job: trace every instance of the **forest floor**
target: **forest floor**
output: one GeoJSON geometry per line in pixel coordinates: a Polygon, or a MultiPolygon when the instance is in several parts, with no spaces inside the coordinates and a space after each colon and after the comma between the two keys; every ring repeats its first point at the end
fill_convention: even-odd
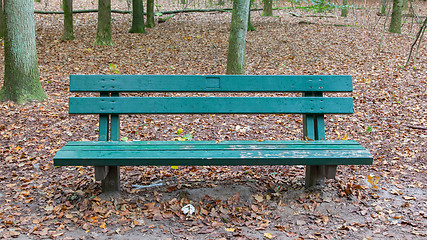
{"type": "MultiPolygon", "coordinates": [[[[353,76],[354,93],[344,95],[354,97],[354,115],[326,115],[327,139],[355,139],[374,154],[373,166],[339,166],[336,179],[327,181],[324,189],[304,189],[304,166],[246,167],[122,167],[121,195],[111,198],[102,195],[99,182],[94,181],[93,169],[89,167],[53,167],[53,155],[68,141],[97,139],[97,121],[95,116],[68,115],[68,97],[77,95],[68,91],[70,74],[112,74],[115,70],[122,74],[225,74],[230,13],[197,13],[179,14],[143,34],[129,34],[131,15],[113,14],[113,47],[92,46],[96,32],[96,14],[76,14],[75,19],[75,41],[61,42],[62,15],[36,15],[37,43],[41,83],[49,99],[20,106],[5,102],[0,105],[0,238],[35,239],[321,239],[427,239],[427,176],[426,172],[427,126],[427,51],[425,39],[419,50],[416,63],[404,66],[419,25],[410,26],[411,18],[406,19],[402,35],[385,32],[382,47],[379,51],[384,19],[376,15],[377,8],[350,11],[347,18],[335,17],[331,18],[305,17],[314,13],[293,9],[274,10],[275,17],[261,17],[259,12],[253,12],[252,21],[257,31],[247,33],[247,74],[263,75],[280,74],[344,74],[353,76]],[[180,210],[186,203],[195,206],[197,212],[186,216],[180,210]],[[159,181],[163,185],[136,190],[132,185],[149,185],[159,181]]],[[[133,140],[174,140],[178,128],[193,136],[195,140],[302,139],[301,117],[284,115],[225,116],[221,115],[145,115],[122,117],[121,136],[133,140]]],[[[74,7],[93,8],[91,1],[75,1],[74,7]]],[[[426,14],[427,3],[417,2],[416,12],[426,14]]],[[[124,2],[113,2],[113,7],[123,8],[124,2]]],[[[42,5],[35,3],[37,9],[46,10],[42,5]]],[[[0,73],[5,70],[1,62],[0,73]]]]}

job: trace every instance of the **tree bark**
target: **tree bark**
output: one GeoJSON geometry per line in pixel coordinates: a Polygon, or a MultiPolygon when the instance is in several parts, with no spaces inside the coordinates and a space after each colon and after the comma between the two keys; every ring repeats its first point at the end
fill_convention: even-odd
{"type": "Polygon", "coordinates": [[[154,0],[147,0],[147,22],[146,27],[149,28],[153,28],[155,27],[154,14],[154,0]]]}
{"type": "Polygon", "coordinates": [[[73,0],[63,0],[63,4],[62,6],[64,13],[64,25],[63,34],[61,39],[64,41],[72,40],[74,39],[73,28],[73,3],[72,5],[73,0]]]}
{"type": "Polygon", "coordinates": [[[401,33],[401,28],[402,10],[403,1],[401,0],[393,0],[393,6],[391,20],[390,24],[389,29],[388,31],[392,33],[401,33]]]}
{"type": "Polygon", "coordinates": [[[97,34],[95,42],[93,43],[94,45],[103,46],[112,46],[115,44],[112,40],[111,17],[111,0],[98,0],[98,17],[97,34]]]}
{"type": "Polygon", "coordinates": [[[6,29],[5,21],[4,8],[3,0],[0,0],[0,38],[3,37],[4,37],[6,29]]]}
{"type": "Polygon", "coordinates": [[[145,33],[144,14],[143,0],[132,0],[132,25],[130,30],[128,31],[131,33],[145,33]]]}
{"type": "Polygon", "coordinates": [[[348,0],[343,0],[343,7],[341,11],[341,17],[347,17],[348,13],[347,4],[348,6],[348,0]]]}
{"type": "Polygon", "coordinates": [[[274,1],[271,0],[263,0],[263,9],[262,16],[273,16],[272,2],[274,1]]]}
{"type": "Polygon", "coordinates": [[[235,75],[240,74],[245,74],[245,52],[247,29],[248,24],[249,10],[250,0],[234,0],[233,5],[233,9],[230,30],[229,43],[227,59],[227,74],[231,74],[235,75]]]}
{"type": "Polygon", "coordinates": [[[12,101],[18,104],[23,104],[32,100],[44,100],[46,96],[42,88],[39,75],[35,36],[35,28],[33,6],[33,1],[23,0],[4,0],[4,6],[6,21],[6,28],[4,52],[5,56],[4,60],[5,64],[4,83],[0,91],[0,101],[12,101]]]}

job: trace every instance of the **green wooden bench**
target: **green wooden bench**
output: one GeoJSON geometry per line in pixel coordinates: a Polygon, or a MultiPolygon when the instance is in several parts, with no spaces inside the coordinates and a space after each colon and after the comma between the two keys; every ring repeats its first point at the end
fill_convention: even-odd
{"type": "Polygon", "coordinates": [[[68,142],[54,157],[54,166],[95,166],[95,180],[101,180],[103,191],[118,191],[120,187],[120,166],[139,165],[147,166],[202,165],[306,165],[305,185],[310,186],[321,183],[326,178],[334,178],[337,165],[351,165],[372,164],[373,158],[369,152],[354,140],[325,140],[325,131],[324,114],[350,114],[354,111],[352,97],[323,97],[323,92],[352,92],[352,76],[230,76],[226,75],[210,76],[168,75],[72,75],[70,81],[70,92],[99,92],[101,97],[70,97],[69,102],[69,114],[99,114],[99,141],[68,142]],[[303,114],[304,141],[213,141],[187,141],[183,142],[173,141],[120,141],[120,114],[303,114]],[[122,92],[302,92],[302,97],[119,97],[122,92]]]}

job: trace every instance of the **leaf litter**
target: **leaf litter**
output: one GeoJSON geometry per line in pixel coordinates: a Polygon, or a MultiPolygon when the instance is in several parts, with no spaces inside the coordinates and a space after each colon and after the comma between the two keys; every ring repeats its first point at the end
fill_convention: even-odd
{"type": "MultiPolygon", "coordinates": [[[[253,13],[253,23],[258,31],[248,33],[247,50],[247,74],[351,74],[354,80],[354,92],[346,95],[354,97],[354,115],[326,115],[327,139],[356,139],[374,155],[374,166],[339,166],[336,180],[328,180],[324,189],[304,190],[304,168],[299,166],[249,167],[245,166],[173,167],[122,167],[122,195],[109,197],[100,193],[100,183],[94,182],[92,167],[54,167],[52,157],[68,141],[97,140],[97,117],[68,115],[67,97],[76,95],[68,92],[69,74],[112,74],[111,66],[121,74],[225,74],[228,31],[230,13],[179,14],[141,35],[127,34],[131,19],[129,15],[113,14],[113,47],[91,46],[96,32],[96,14],[75,14],[75,41],[61,43],[62,17],[55,15],[36,15],[37,45],[42,85],[49,97],[46,101],[17,106],[11,103],[0,103],[0,160],[3,166],[0,170],[0,236],[4,238],[19,237],[65,239],[149,238],[158,239],[384,239],[392,238],[421,239],[427,237],[426,145],[427,131],[408,126],[426,126],[427,122],[427,55],[425,46],[421,47],[416,64],[407,68],[403,67],[416,30],[404,22],[402,35],[386,33],[382,52],[377,51],[382,30],[374,22],[381,19],[372,11],[356,10],[357,17],[339,18],[308,18],[313,24],[302,24],[285,9],[273,12],[279,17],[265,18],[253,13]],[[184,206],[194,206],[194,214],[183,214],[184,206]],[[357,25],[352,27],[337,27],[332,24],[357,25]],[[134,185],[151,187],[136,189],[134,185]]],[[[121,135],[128,140],[173,140],[185,133],[193,140],[237,140],[302,139],[301,116],[281,115],[228,116],[222,115],[145,115],[122,117],[121,135]]],[[[55,2],[48,7],[35,3],[37,9],[59,9],[55,2]]],[[[426,3],[418,2],[416,11],[426,13],[426,3]]],[[[91,5],[93,1],[77,1],[76,6],[91,5]]],[[[124,9],[124,2],[113,2],[113,6],[124,9]]]]}

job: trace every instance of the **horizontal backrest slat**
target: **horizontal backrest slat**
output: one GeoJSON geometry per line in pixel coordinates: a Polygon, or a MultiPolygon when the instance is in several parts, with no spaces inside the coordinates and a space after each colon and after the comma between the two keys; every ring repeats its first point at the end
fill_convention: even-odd
{"type": "Polygon", "coordinates": [[[309,75],[236,75],[166,75],[70,75],[70,91],[79,92],[156,92],[261,92],[352,92],[352,77],[345,75],[338,75],[334,76],[328,75],[317,75],[313,76],[309,75]]]}
{"type": "Polygon", "coordinates": [[[353,105],[352,98],[348,98],[336,97],[332,98],[326,97],[225,97],[71,97],[69,100],[69,112],[73,114],[190,114],[197,113],[202,114],[209,113],[214,114],[229,113],[244,114],[269,113],[273,114],[288,113],[311,114],[328,114],[332,113],[347,114],[353,112],[353,105]]]}

